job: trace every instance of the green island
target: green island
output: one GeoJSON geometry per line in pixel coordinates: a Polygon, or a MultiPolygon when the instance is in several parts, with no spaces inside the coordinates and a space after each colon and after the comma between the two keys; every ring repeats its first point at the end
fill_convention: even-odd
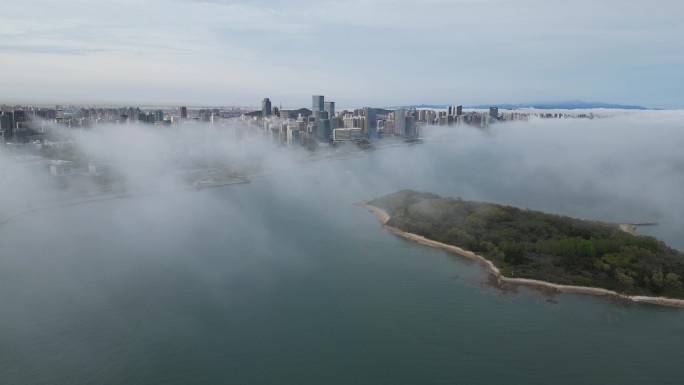
{"type": "MultiPolygon", "coordinates": [[[[390,217],[384,225],[398,233],[416,234],[430,240],[471,251],[491,262],[494,273],[512,281],[524,283],[525,279],[547,282],[553,284],[605,289],[633,300],[643,296],[680,299],[684,298],[682,279],[684,275],[684,253],[670,247],[653,237],[633,235],[621,230],[617,224],[584,220],[490,203],[469,201],[458,198],[444,198],[432,193],[403,190],[361,204],[369,208],[379,208],[390,217]]],[[[671,300],[679,307],[684,301],[671,300]]]]}

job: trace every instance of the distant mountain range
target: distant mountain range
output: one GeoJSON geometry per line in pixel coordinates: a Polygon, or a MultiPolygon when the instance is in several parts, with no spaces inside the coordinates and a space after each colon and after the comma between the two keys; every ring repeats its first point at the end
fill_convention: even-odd
{"type": "MultiPolygon", "coordinates": [[[[523,109],[527,108],[542,109],[597,109],[601,108],[608,109],[648,110],[651,108],[635,105],[625,105],[600,102],[587,102],[576,100],[574,101],[559,102],[527,103],[512,104],[508,103],[494,104],[464,106],[464,108],[473,109],[487,109],[491,106],[497,106],[500,110],[509,109],[523,109]]],[[[421,104],[419,105],[413,105],[401,106],[404,108],[422,108],[443,109],[447,109],[450,105],[433,105],[421,104]]]]}

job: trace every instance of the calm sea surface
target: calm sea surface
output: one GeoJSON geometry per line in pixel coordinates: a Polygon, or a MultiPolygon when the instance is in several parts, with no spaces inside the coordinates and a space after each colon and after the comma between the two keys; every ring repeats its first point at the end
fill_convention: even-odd
{"type": "MultiPolygon", "coordinates": [[[[528,158],[538,148],[510,141],[504,151],[491,144],[503,140],[470,133],[461,141],[432,143],[372,152],[363,158],[325,162],[255,180],[249,184],[191,192],[102,202],[46,211],[20,217],[0,227],[0,384],[179,384],[194,383],[275,384],[681,384],[683,376],[684,310],[622,303],[591,296],[562,294],[551,297],[527,288],[508,294],[487,286],[484,270],[468,260],[401,239],[381,229],[375,216],[351,204],[405,187],[595,219],[661,222],[661,226],[647,230],[682,249],[682,212],[664,209],[642,189],[612,188],[594,176],[581,178],[583,165],[566,158],[528,158]]],[[[630,169],[611,157],[595,159],[596,168],[606,167],[612,186],[629,176],[630,169]]],[[[680,178],[653,189],[670,189],[680,178]]]]}

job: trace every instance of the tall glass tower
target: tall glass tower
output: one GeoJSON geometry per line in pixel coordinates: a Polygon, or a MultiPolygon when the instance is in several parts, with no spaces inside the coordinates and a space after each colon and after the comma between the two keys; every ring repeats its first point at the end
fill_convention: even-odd
{"type": "Polygon", "coordinates": [[[398,136],[403,137],[407,134],[407,127],[406,123],[407,111],[404,109],[398,109],[394,111],[395,129],[394,133],[398,136]]]}
{"type": "Polygon", "coordinates": [[[316,111],[324,111],[324,96],[322,95],[313,95],[312,98],[312,115],[316,117],[316,111]]]}
{"type": "Polygon", "coordinates": [[[262,117],[264,118],[271,115],[271,102],[269,98],[264,98],[262,101],[262,117]]]}
{"type": "Polygon", "coordinates": [[[324,102],[324,109],[328,114],[328,119],[332,119],[335,115],[335,103],[334,101],[330,101],[328,102],[324,102]]]}

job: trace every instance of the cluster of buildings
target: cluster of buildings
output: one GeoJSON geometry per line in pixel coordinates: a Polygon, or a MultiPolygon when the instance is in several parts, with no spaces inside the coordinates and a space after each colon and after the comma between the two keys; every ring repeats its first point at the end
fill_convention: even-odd
{"type": "MultiPolygon", "coordinates": [[[[189,108],[185,106],[161,108],[120,107],[113,108],[72,106],[39,107],[29,106],[0,106],[0,146],[12,155],[18,165],[46,178],[62,190],[69,188],[87,195],[93,191],[110,192],[124,185],[116,172],[116,166],[101,157],[87,158],[80,154],[71,134],[103,124],[125,125],[132,124],[184,134],[169,147],[169,157],[177,161],[178,172],[206,174],[191,165],[200,164],[210,150],[205,141],[185,140],[202,134],[204,125],[215,126],[228,141],[240,142],[254,138],[265,138],[280,147],[326,148],[344,143],[354,143],[360,147],[389,145],[420,140],[421,132],[429,126],[449,126],[464,125],[482,128],[495,122],[525,120],[533,116],[540,118],[594,117],[545,111],[524,111],[510,110],[500,111],[497,107],[467,111],[460,105],[443,108],[410,108],[400,107],[391,109],[367,107],[355,109],[337,109],[334,101],[326,100],[324,95],[313,95],[310,108],[285,109],[274,106],[269,98],[263,98],[260,110],[249,107],[207,108],[189,108]]],[[[323,151],[318,154],[324,157],[340,153],[323,151]]]]}
{"type": "Polygon", "coordinates": [[[395,111],[368,107],[351,111],[347,110],[336,111],[335,101],[325,101],[324,95],[313,95],[311,109],[287,110],[272,107],[271,101],[267,98],[263,99],[261,114],[253,114],[252,118],[275,143],[291,145],[296,144],[310,145],[321,142],[327,143],[331,142],[335,143],[351,141],[374,143],[384,136],[390,136],[403,139],[417,139],[418,133],[415,118],[402,108],[395,111]]]}
{"type": "Polygon", "coordinates": [[[460,124],[486,128],[493,121],[529,120],[529,114],[513,112],[498,113],[498,107],[492,107],[487,111],[464,111],[462,106],[449,106],[446,110],[397,108],[391,109],[365,107],[360,109],[335,111],[335,101],[326,101],[324,95],[313,95],[311,109],[285,110],[273,106],[269,98],[263,98],[261,111],[248,115],[274,142],[283,145],[303,144],[308,145],[317,142],[339,143],[344,142],[361,142],[374,143],[382,139],[412,141],[418,138],[422,128],[429,125],[448,126],[460,124]]]}
{"type": "Polygon", "coordinates": [[[184,123],[201,122],[217,123],[221,119],[236,118],[254,109],[243,107],[189,109],[184,106],[179,107],[161,108],[120,107],[114,108],[65,106],[58,106],[53,108],[29,106],[0,106],[0,143],[8,143],[23,144],[43,141],[50,133],[51,129],[55,124],[70,128],[89,128],[101,124],[147,124],[159,126],[176,126],[184,123]]]}
{"type": "Polygon", "coordinates": [[[467,125],[477,127],[488,127],[492,122],[526,120],[533,116],[544,118],[561,118],[569,116],[561,113],[527,112],[508,110],[501,112],[494,106],[486,110],[466,110],[460,105],[439,109],[425,108],[400,108],[391,109],[367,107],[351,110],[336,110],[335,102],[326,100],[324,95],[312,95],[311,108],[285,109],[274,107],[269,98],[264,98],[260,110],[247,107],[207,108],[190,109],[185,106],[162,108],[121,107],[113,108],[65,106],[56,106],[52,108],[26,106],[0,106],[0,143],[17,147],[28,144],[49,142],[51,131],[56,125],[72,128],[88,128],[101,124],[146,124],[158,126],[190,126],[194,123],[205,123],[222,126],[233,131],[235,140],[241,140],[250,135],[266,136],[279,145],[301,145],[312,147],[322,143],[354,142],[371,144],[380,141],[413,141],[419,138],[421,130],[428,126],[467,125]]]}

